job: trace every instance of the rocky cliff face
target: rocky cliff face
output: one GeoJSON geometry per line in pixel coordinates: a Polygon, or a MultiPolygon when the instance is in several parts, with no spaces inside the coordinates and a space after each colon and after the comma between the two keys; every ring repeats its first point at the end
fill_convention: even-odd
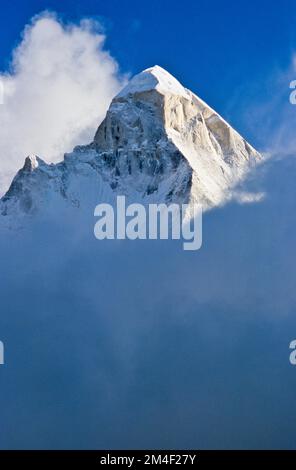
{"type": "Polygon", "coordinates": [[[24,167],[18,172],[5,196],[1,199],[0,210],[3,216],[31,214],[53,203],[64,203],[79,207],[87,201],[92,203],[107,202],[117,194],[125,194],[129,199],[139,202],[176,202],[180,203],[197,202],[201,203],[205,209],[218,205],[230,198],[231,190],[262,157],[214,111],[195,95],[181,85],[178,81],[162,68],[156,66],[140,73],[114,98],[104,120],[99,127],[92,143],[86,146],[76,147],[72,153],[66,155],[61,164],[49,165],[36,156],[27,157],[24,167]]]}

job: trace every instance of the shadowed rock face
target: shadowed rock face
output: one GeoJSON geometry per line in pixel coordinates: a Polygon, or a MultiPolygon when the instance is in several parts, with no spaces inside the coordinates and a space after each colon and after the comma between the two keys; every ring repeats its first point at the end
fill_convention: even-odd
{"type": "Polygon", "coordinates": [[[245,176],[250,167],[260,160],[261,156],[234,130],[216,113],[200,99],[181,85],[178,81],[162,68],[155,66],[135,76],[127,86],[114,98],[104,120],[99,127],[91,145],[76,147],[72,153],[65,155],[64,161],[56,165],[49,165],[37,157],[31,156],[26,159],[24,167],[18,172],[6,194],[2,199],[0,209],[2,215],[31,214],[48,204],[48,200],[62,200],[75,206],[98,203],[104,185],[105,199],[112,199],[115,194],[124,194],[132,200],[142,202],[175,202],[179,203],[198,202],[206,209],[222,203],[230,197],[230,189],[245,176]],[[91,187],[92,197],[88,198],[85,192],[85,187],[91,187]]]}

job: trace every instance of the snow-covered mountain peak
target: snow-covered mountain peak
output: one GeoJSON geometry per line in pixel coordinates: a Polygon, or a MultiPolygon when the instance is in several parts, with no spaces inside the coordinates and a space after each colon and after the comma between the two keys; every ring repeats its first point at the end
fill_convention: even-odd
{"type": "Polygon", "coordinates": [[[76,208],[85,206],[88,213],[98,203],[112,201],[117,194],[125,195],[132,201],[146,203],[150,202],[200,203],[206,209],[219,205],[230,199],[235,185],[245,177],[249,169],[261,160],[261,155],[217,113],[193,93],[185,88],[171,75],[158,65],[136,75],[124,89],[113,99],[105,118],[99,127],[91,144],[77,147],[58,164],[48,164],[35,155],[27,157],[24,166],[16,175],[8,191],[0,202],[0,214],[14,218],[16,214],[30,214],[38,212],[40,206],[52,207],[55,213],[57,205],[70,204],[76,208]]]}
{"type": "Polygon", "coordinates": [[[147,91],[156,90],[162,94],[169,94],[178,95],[186,97],[188,96],[186,89],[179,83],[177,79],[172,76],[171,74],[161,67],[156,64],[154,67],[148,68],[135,76],[132,79],[123,89],[117,96],[117,98],[121,98],[130,95],[138,93],[142,93],[147,91]]]}

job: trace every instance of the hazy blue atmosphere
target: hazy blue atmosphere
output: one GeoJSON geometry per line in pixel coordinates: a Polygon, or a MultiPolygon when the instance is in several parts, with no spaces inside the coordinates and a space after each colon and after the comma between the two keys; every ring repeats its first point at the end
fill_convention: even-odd
{"type": "Polygon", "coordinates": [[[295,163],[288,159],[261,169],[259,181],[248,183],[252,189],[269,190],[264,203],[244,206],[234,204],[206,215],[204,219],[204,245],[200,251],[184,253],[178,241],[172,242],[98,242],[91,234],[92,220],[61,221],[56,227],[53,221],[10,239],[1,240],[2,266],[0,332],[5,345],[7,365],[1,367],[1,448],[189,448],[294,448],[295,412],[294,397],[296,382],[295,370],[289,363],[289,344],[295,335],[295,281],[294,244],[295,222],[289,216],[295,209],[294,187],[295,163]]]}

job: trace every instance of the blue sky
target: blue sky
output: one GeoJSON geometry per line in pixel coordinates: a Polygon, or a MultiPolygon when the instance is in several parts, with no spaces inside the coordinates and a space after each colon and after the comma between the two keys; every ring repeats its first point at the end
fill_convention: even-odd
{"type": "MultiPolygon", "coordinates": [[[[296,48],[296,36],[295,29],[296,11],[295,4],[292,0],[274,1],[224,1],[188,0],[178,1],[152,0],[148,2],[111,0],[107,1],[87,0],[75,2],[70,0],[56,1],[29,0],[25,2],[1,2],[0,33],[0,69],[7,70],[12,49],[19,43],[22,30],[32,17],[46,9],[54,11],[65,21],[78,21],[85,16],[98,19],[104,27],[107,38],[106,47],[118,62],[122,71],[134,74],[143,69],[155,64],[163,66],[217,110],[257,146],[262,144],[254,126],[249,123],[245,111],[259,101],[270,101],[278,91],[269,79],[280,70],[288,69],[293,52],[296,48]]],[[[258,126],[264,126],[265,115],[258,115],[258,126]]],[[[289,96],[288,79],[284,99],[289,96]]]]}

